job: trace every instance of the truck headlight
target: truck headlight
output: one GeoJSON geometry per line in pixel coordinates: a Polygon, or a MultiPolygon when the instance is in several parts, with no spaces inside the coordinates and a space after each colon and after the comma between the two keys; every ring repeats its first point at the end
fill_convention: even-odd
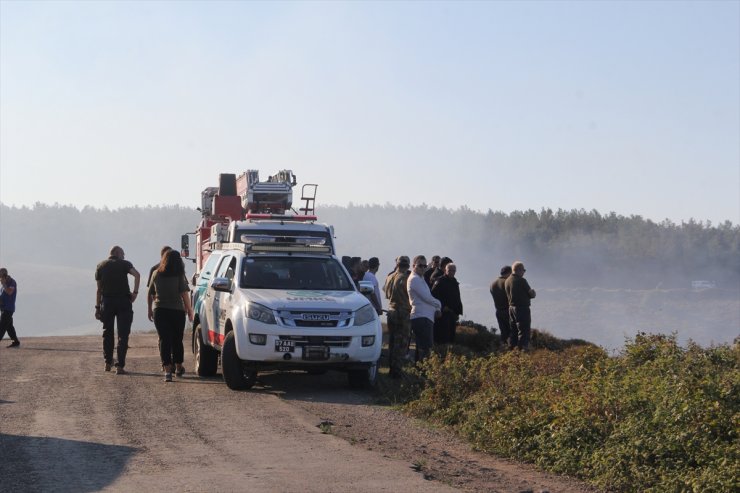
{"type": "Polygon", "coordinates": [[[363,307],[356,312],[354,321],[354,325],[364,325],[371,322],[375,320],[376,316],[376,312],[372,305],[368,304],[363,307]]]}
{"type": "Polygon", "coordinates": [[[249,318],[263,323],[270,324],[275,324],[277,323],[272,311],[266,307],[255,303],[249,303],[246,308],[247,316],[249,318]]]}

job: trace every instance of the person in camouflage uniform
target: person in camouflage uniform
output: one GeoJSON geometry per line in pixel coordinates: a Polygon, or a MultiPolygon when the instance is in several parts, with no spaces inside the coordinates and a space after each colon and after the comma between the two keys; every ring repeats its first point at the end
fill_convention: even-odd
{"type": "Polygon", "coordinates": [[[397,260],[397,269],[386,278],[385,287],[385,296],[389,301],[389,308],[387,316],[387,322],[389,334],[389,356],[390,378],[400,378],[401,372],[410,341],[411,333],[410,315],[411,307],[407,290],[407,280],[409,275],[410,259],[406,256],[400,256],[397,260]]]}

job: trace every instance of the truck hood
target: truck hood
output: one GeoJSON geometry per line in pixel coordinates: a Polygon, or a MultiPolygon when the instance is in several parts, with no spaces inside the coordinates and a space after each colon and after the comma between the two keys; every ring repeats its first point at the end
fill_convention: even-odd
{"type": "Polygon", "coordinates": [[[368,299],[363,295],[355,291],[331,291],[256,289],[246,289],[247,298],[255,302],[274,310],[341,310],[354,311],[369,303],[368,299]]]}

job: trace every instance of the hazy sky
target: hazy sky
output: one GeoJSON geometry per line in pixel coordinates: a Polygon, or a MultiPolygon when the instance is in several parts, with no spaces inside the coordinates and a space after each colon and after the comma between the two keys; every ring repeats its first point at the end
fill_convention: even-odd
{"type": "Polygon", "coordinates": [[[263,177],[285,168],[293,169],[301,183],[319,183],[318,204],[422,204],[509,212],[522,209],[581,208],[678,221],[690,218],[740,223],[740,1],[576,2],[386,2],[0,1],[0,201],[15,206],[38,202],[112,207],[168,203],[197,207],[201,189],[217,185],[218,173],[259,169],[263,177]]]}

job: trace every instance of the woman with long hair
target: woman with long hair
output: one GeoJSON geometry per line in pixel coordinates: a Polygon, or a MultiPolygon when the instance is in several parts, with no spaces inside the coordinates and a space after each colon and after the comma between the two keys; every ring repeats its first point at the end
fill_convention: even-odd
{"type": "Polygon", "coordinates": [[[178,251],[171,250],[163,256],[159,267],[154,273],[149,286],[148,307],[148,313],[149,321],[153,320],[159,337],[160,356],[165,370],[165,382],[171,382],[173,369],[178,377],[184,375],[184,368],[182,364],[184,359],[183,339],[186,313],[189,320],[193,321],[193,313],[189,293],[189,287],[184,274],[184,264],[178,251]]]}

